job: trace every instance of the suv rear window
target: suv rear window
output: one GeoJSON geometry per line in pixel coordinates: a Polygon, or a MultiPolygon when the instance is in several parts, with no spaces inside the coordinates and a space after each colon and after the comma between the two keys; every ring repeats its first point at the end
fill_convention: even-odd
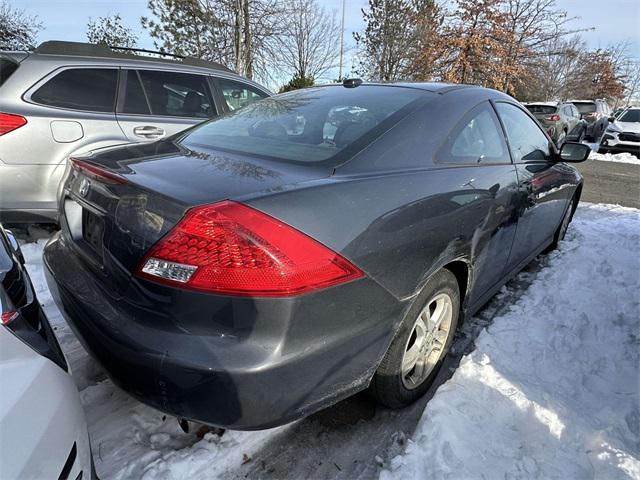
{"type": "Polygon", "coordinates": [[[117,86],[117,69],[76,68],[64,70],[48,81],[30,96],[34,102],[50,106],[86,111],[105,112],[114,112],[117,86]]]}
{"type": "Polygon", "coordinates": [[[574,104],[577,108],[579,112],[583,114],[586,113],[595,112],[596,110],[596,104],[592,102],[573,102],[574,104]]]}
{"type": "Polygon", "coordinates": [[[353,153],[369,143],[401,118],[418,98],[426,96],[426,92],[417,89],[396,87],[366,86],[350,89],[339,86],[329,86],[299,90],[260,100],[224,116],[205,123],[188,132],[182,140],[185,144],[194,144],[234,152],[302,163],[327,161],[352,146],[353,153]]]}
{"type": "Polygon", "coordinates": [[[526,105],[526,108],[533,114],[552,114],[556,113],[557,109],[558,108],[554,106],[542,105],[526,105]]]}
{"type": "Polygon", "coordinates": [[[0,86],[18,69],[19,64],[7,58],[0,57],[0,86]]]}

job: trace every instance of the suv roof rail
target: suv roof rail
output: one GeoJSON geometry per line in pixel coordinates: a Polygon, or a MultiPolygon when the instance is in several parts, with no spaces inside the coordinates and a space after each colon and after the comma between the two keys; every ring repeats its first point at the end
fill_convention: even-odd
{"type": "Polygon", "coordinates": [[[173,54],[167,52],[133,48],[113,46],[109,46],[105,44],[96,44],[77,42],[50,40],[43,42],[35,48],[34,52],[40,54],[101,57],[104,58],[125,59],[182,64],[192,66],[204,67],[234,73],[231,69],[217,62],[208,61],[192,57],[173,54]],[[146,53],[158,55],[171,58],[162,58],[138,55],[132,54],[135,52],[146,53]]]}

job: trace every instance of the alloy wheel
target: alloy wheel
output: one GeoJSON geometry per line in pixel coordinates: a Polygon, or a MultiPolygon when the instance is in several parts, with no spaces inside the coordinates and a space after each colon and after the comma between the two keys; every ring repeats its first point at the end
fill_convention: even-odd
{"type": "Polygon", "coordinates": [[[402,381],[405,387],[410,390],[418,387],[427,379],[446,352],[445,347],[450,333],[453,314],[453,305],[451,297],[445,293],[439,293],[427,302],[415,321],[411,334],[407,341],[401,366],[402,372],[402,381]]]}

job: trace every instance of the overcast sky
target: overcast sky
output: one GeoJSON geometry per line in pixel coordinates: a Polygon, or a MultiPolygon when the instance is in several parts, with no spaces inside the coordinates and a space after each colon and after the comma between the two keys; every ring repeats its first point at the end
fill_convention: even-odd
{"type": "MultiPolygon", "coordinates": [[[[116,13],[120,13],[126,25],[138,32],[140,47],[153,48],[153,42],[140,26],[139,18],[148,13],[146,0],[9,0],[11,5],[24,9],[29,13],[38,15],[43,22],[45,28],[40,34],[38,40],[42,41],[51,39],[81,41],[86,41],[85,31],[88,19],[116,13]]],[[[570,17],[580,17],[573,22],[574,28],[594,28],[593,31],[584,32],[583,36],[590,48],[604,47],[625,40],[631,42],[634,56],[640,59],[640,0],[557,0],[558,7],[566,10],[570,17]]],[[[352,32],[360,30],[363,25],[361,9],[367,5],[367,0],[346,0],[345,39],[346,44],[353,44],[352,32]]],[[[329,11],[335,11],[339,17],[342,0],[317,0],[329,11]]]]}

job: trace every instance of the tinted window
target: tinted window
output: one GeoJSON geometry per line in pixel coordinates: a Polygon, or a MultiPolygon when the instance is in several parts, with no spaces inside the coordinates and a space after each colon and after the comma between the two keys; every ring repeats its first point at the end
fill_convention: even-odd
{"type": "Polygon", "coordinates": [[[553,106],[543,105],[526,105],[526,107],[531,113],[536,114],[551,114],[556,113],[557,107],[553,106]]]}
{"type": "Polygon", "coordinates": [[[221,91],[229,110],[233,111],[242,108],[263,98],[267,98],[266,94],[246,84],[230,80],[222,79],[218,79],[218,83],[220,87],[221,91]]]}
{"type": "Polygon", "coordinates": [[[594,112],[596,111],[596,107],[595,103],[591,102],[574,102],[574,104],[580,113],[584,114],[587,113],[594,112]]]}
{"type": "Polygon", "coordinates": [[[304,89],[267,98],[204,124],[188,133],[182,141],[187,144],[198,144],[230,151],[300,162],[317,162],[327,160],[356,143],[355,148],[366,145],[404,114],[403,108],[427,93],[416,89],[372,86],[364,86],[354,89],[348,89],[340,86],[304,89]]]}
{"type": "Polygon", "coordinates": [[[618,121],[627,122],[640,122],[640,109],[636,109],[632,110],[628,110],[621,115],[618,119],[618,121]]]}
{"type": "Polygon", "coordinates": [[[126,72],[126,77],[124,103],[122,110],[123,113],[139,114],[150,114],[149,106],[139,78],[138,72],[132,70],[126,72]]]}
{"type": "Polygon", "coordinates": [[[535,121],[517,107],[513,105],[505,103],[498,103],[497,106],[498,113],[504,125],[511,149],[514,162],[523,162],[550,159],[551,153],[549,141],[540,129],[535,121]]]}
{"type": "Polygon", "coordinates": [[[139,75],[153,115],[207,118],[216,114],[209,93],[205,76],[171,72],[140,70],[139,75]]]}
{"type": "Polygon", "coordinates": [[[68,69],[59,73],[38,89],[31,97],[35,102],[51,106],[90,111],[103,112],[113,112],[114,108],[117,85],[117,69],[68,69]]]}
{"type": "Polygon", "coordinates": [[[0,58],[0,87],[17,69],[19,64],[10,60],[6,58],[0,58]]]}
{"type": "Polygon", "coordinates": [[[490,105],[484,104],[473,109],[453,131],[447,138],[443,147],[438,154],[438,162],[473,164],[484,163],[510,163],[500,126],[490,105]]]}

